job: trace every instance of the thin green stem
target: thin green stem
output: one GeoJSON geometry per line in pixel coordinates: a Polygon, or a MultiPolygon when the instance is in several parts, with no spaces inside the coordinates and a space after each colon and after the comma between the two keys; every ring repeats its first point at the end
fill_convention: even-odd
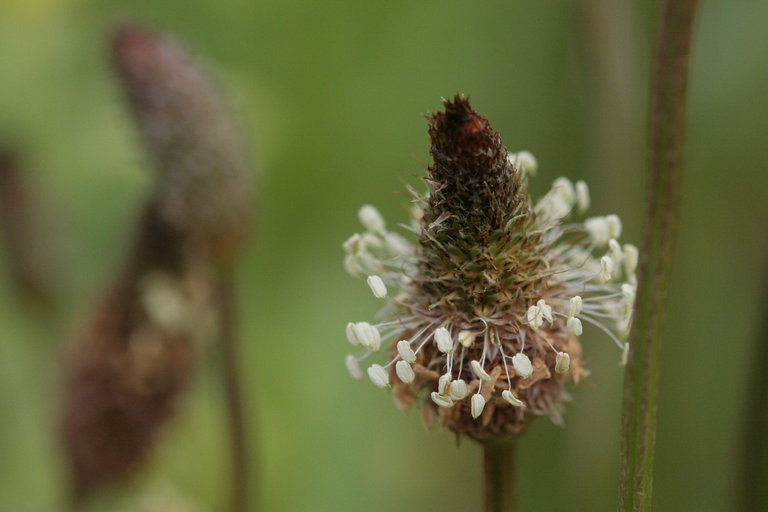
{"type": "Polygon", "coordinates": [[[640,266],[635,316],[624,386],[620,486],[620,510],[625,511],[646,511],[651,509],[660,353],[663,329],[663,317],[671,275],[671,267],[679,223],[683,167],[683,154],[689,59],[697,0],[664,0],[658,37],[650,121],[648,206],[640,266]]]}
{"type": "Polygon", "coordinates": [[[220,338],[225,398],[227,410],[231,461],[232,465],[231,476],[231,511],[236,512],[250,512],[248,497],[248,482],[247,445],[244,410],[240,379],[239,375],[236,336],[236,307],[234,282],[231,270],[227,269],[221,272],[220,281],[219,305],[220,309],[220,338]]]}
{"type": "MultiPolygon", "coordinates": [[[[755,337],[751,365],[750,386],[748,392],[744,417],[744,427],[740,505],[739,510],[749,511],[756,510],[768,510],[768,488],[762,484],[768,480],[768,440],[765,435],[768,430],[768,374],[765,370],[765,362],[768,358],[768,316],[763,314],[755,337]]],[[[760,311],[765,311],[768,306],[768,280],[766,278],[763,291],[763,305],[760,311]]]]}
{"type": "Polygon", "coordinates": [[[506,442],[487,442],[483,444],[484,490],[484,512],[514,512],[516,508],[516,490],[515,465],[516,445],[514,441],[506,442]]]}

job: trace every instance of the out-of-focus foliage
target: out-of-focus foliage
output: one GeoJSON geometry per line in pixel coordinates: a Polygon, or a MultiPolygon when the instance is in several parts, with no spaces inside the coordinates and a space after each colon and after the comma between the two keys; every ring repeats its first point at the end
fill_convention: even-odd
{"type": "MultiPolygon", "coordinates": [[[[0,511],[53,507],[64,493],[52,419],[57,402],[57,356],[72,326],[116,264],[151,174],[108,64],[107,28],[120,19],[135,19],[177,34],[209,61],[248,130],[251,151],[259,166],[259,227],[240,275],[243,360],[253,449],[266,511],[395,510],[473,510],[480,499],[479,449],[468,441],[456,447],[449,432],[424,432],[417,414],[401,415],[385,392],[349,378],[344,369],[344,323],[369,317],[378,305],[365,284],[343,274],[341,241],[357,228],[355,211],[363,202],[377,205],[390,222],[406,218],[402,181],[414,183],[425,167],[428,145],[423,113],[439,107],[439,97],[465,91],[499,131],[510,150],[529,149],[539,158],[540,171],[531,188],[540,195],[558,175],[587,179],[592,188],[594,213],[619,213],[625,221],[626,239],[639,242],[643,200],[644,117],[655,8],[635,2],[521,2],[393,1],[389,2],[231,1],[4,0],[0,5],[0,143],[21,146],[34,184],[49,202],[67,245],[60,278],[68,291],[63,320],[36,317],[18,301],[5,274],[0,281],[0,511]]],[[[732,510],[738,474],[746,371],[765,262],[768,179],[765,153],[768,71],[764,34],[768,3],[709,1],[702,6],[694,52],[683,221],[664,352],[655,491],[659,510],[732,510]]],[[[588,330],[583,343],[593,376],[575,392],[563,430],[542,420],[524,437],[519,460],[522,510],[613,510],[616,505],[621,376],[617,352],[602,334],[588,330]]],[[[222,392],[209,363],[185,414],[169,432],[140,488],[165,479],[209,510],[221,510],[227,496],[222,392]]]]}

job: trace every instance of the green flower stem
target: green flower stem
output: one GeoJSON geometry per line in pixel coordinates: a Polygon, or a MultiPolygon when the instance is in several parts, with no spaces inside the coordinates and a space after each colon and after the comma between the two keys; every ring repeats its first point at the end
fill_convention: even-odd
{"type": "Polygon", "coordinates": [[[237,362],[236,327],[237,323],[234,281],[231,269],[227,268],[220,272],[220,288],[219,292],[220,308],[220,346],[222,361],[222,368],[229,434],[230,452],[232,468],[231,473],[231,502],[230,511],[235,512],[250,512],[248,489],[249,469],[247,461],[248,456],[241,380],[237,362]]]}
{"type": "MultiPolygon", "coordinates": [[[[766,436],[768,429],[768,374],[765,370],[765,362],[768,358],[768,317],[763,313],[754,341],[749,379],[749,385],[744,416],[744,424],[740,504],[739,510],[749,511],[768,510],[768,489],[764,484],[768,479],[768,440],[766,436]]],[[[768,306],[768,281],[766,279],[763,290],[763,299],[761,311],[765,311],[768,306]]]]}
{"type": "Polygon", "coordinates": [[[697,0],[666,0],[663,6],[657,46],[650,124],[648,206],[640,265],[637,300],[628,362],[625,374],[620,483],[620,510],[625,511],[646,511],[651,509],[660,352],[663,328],[663,317],[671,275],[671,269],[680,216],[687,84],[690,51],[697,0]]]}
{"type": "Polygon", "coordinates": [[[514,512],[516,508],[516,495],[515,464],[516,446],[514,441],[488,441],[483,444],[484,486],[484,512],[514,512]]]}

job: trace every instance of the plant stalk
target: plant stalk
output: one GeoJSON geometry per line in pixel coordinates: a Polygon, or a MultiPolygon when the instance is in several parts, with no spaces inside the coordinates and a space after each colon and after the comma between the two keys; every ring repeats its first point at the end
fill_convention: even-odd
{"type": "Polygon", "coordinates": [[[231,269],[223,269],[220,274],[220,346],[222,361],[222,369],[229,435],[231,463],[231,511],[236,512],[250,512],[248,496],[248,466],[247,459],[248,455],[241,380],[238,365],[238,359],[236,333],[237,317],[234,281],[231,269]]]}
{"type": "MultiPolygon", "coordinates": [[[[768,372],[764,371],[765,362],[768,358],[768,316],[763,314],[754,339],[753,354],[749,378],[750,382],[745,404],[744,425],[740,503],[738,510],[768,510],[768,488],[762,483],[768,481],[768,441],[765,436],[768,431],[768,372]]],[[[761,311],[765,311],[768,306],[768,279],[764,279],[763,298],[761,311]]]]}
{"type": "Polygon", "coordinates": [[[670,283],[673,256],[679,223],[683,169],[683,154],[689,59],[697,0],[665,0],[658,34],[650,120],[649,157],[649,178],[645,229],[640,263],[637,298],[624,384],[620,486],[619,502],[621,511],[649,511],[652,503],[652,479],[656,430],[658,385],[664,312],[670,283]]]}
{"type": "Polygon", "coordinates": [[[483,442],[484,492],[484,512],[514,512],[516,508],[516,482],[515,467],[516,445],[514,441],[499,442],[495,441],[483,442]]]}

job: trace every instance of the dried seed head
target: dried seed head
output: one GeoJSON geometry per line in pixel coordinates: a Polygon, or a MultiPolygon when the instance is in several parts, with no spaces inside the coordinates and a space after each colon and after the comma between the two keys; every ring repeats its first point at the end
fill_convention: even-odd
{"type": "Polygon", "coordinates": [[[64,449],[76,492],[82,497],[103,485],[127,479],[145,460],[160,429],[170,420],[192,377],[196,342],[210,335],[209,331],[221,313],[224,268],[229,269],[245,239],[250,218],[249,173],[237,129],[212,82],[196,61],[175,41],[135,27],[119,29],[114,38],[114,61],[145,145],[157,172],[154,188],[144,208],[127,260],[104,293],[72,348],[65,365],[61,425],[64,449]]]}
{"type": "Polygon", "coordinates": [[[193,244],[196,250],[208,252],[218,263],[229,264],[244,242],[248,232],[251,214],[250,171],[238,128],[215,84],[202,65],[173,38],[156,34],[136,26],[124,26],[116,32],[113,41],[114,64],[142,136],[144,145],[158,172],[156,191],[163,199],[158,202],[158,214],[164,222],[182,232],[188,244],[193,244]]]}
{"type": "Polygon", "coordinates": [[[620,292],[622,283],[634,283],[632,253],[624,248],[621,261],[612,241],[607,256],[604,248],[620,233],[621,225],[616,216],[596,217],[583,222],[569,219],[567,229],[562,226],[563,218],[589,208],[588,186],[561,177],[535,206],[527,192],[527,178],[539,165],[530,153],[509,154],[487,121],[473,110],[461,95],[444,102],[444,111],[427,116],[433,163],[428,170],[426,195],[411,189],[415,202],[411,224],[418,237],[413,243],[400,236],[396,245],[388,242],[392,235],[383,220],[370,213],[360,216],[366,232],[347,240],[345,266],[353,275],[380,274],[393,294],[382,313],[386,319],[379,325],[383,339],[391,339],[392,371],[399,376],[402,368],[413,363],[414,379],[393,379],[395,400],[402,409],[422,400],[424,412],[455,432],[483,440],[521,434],[536,416],[546,415],[559,422],[567,382],[577,382],[586,375],[581,358],[581,319],[596,325],[620,346],[619,333],[631,320],[631,306],[627,314],[628,294],[620,292]]]}

